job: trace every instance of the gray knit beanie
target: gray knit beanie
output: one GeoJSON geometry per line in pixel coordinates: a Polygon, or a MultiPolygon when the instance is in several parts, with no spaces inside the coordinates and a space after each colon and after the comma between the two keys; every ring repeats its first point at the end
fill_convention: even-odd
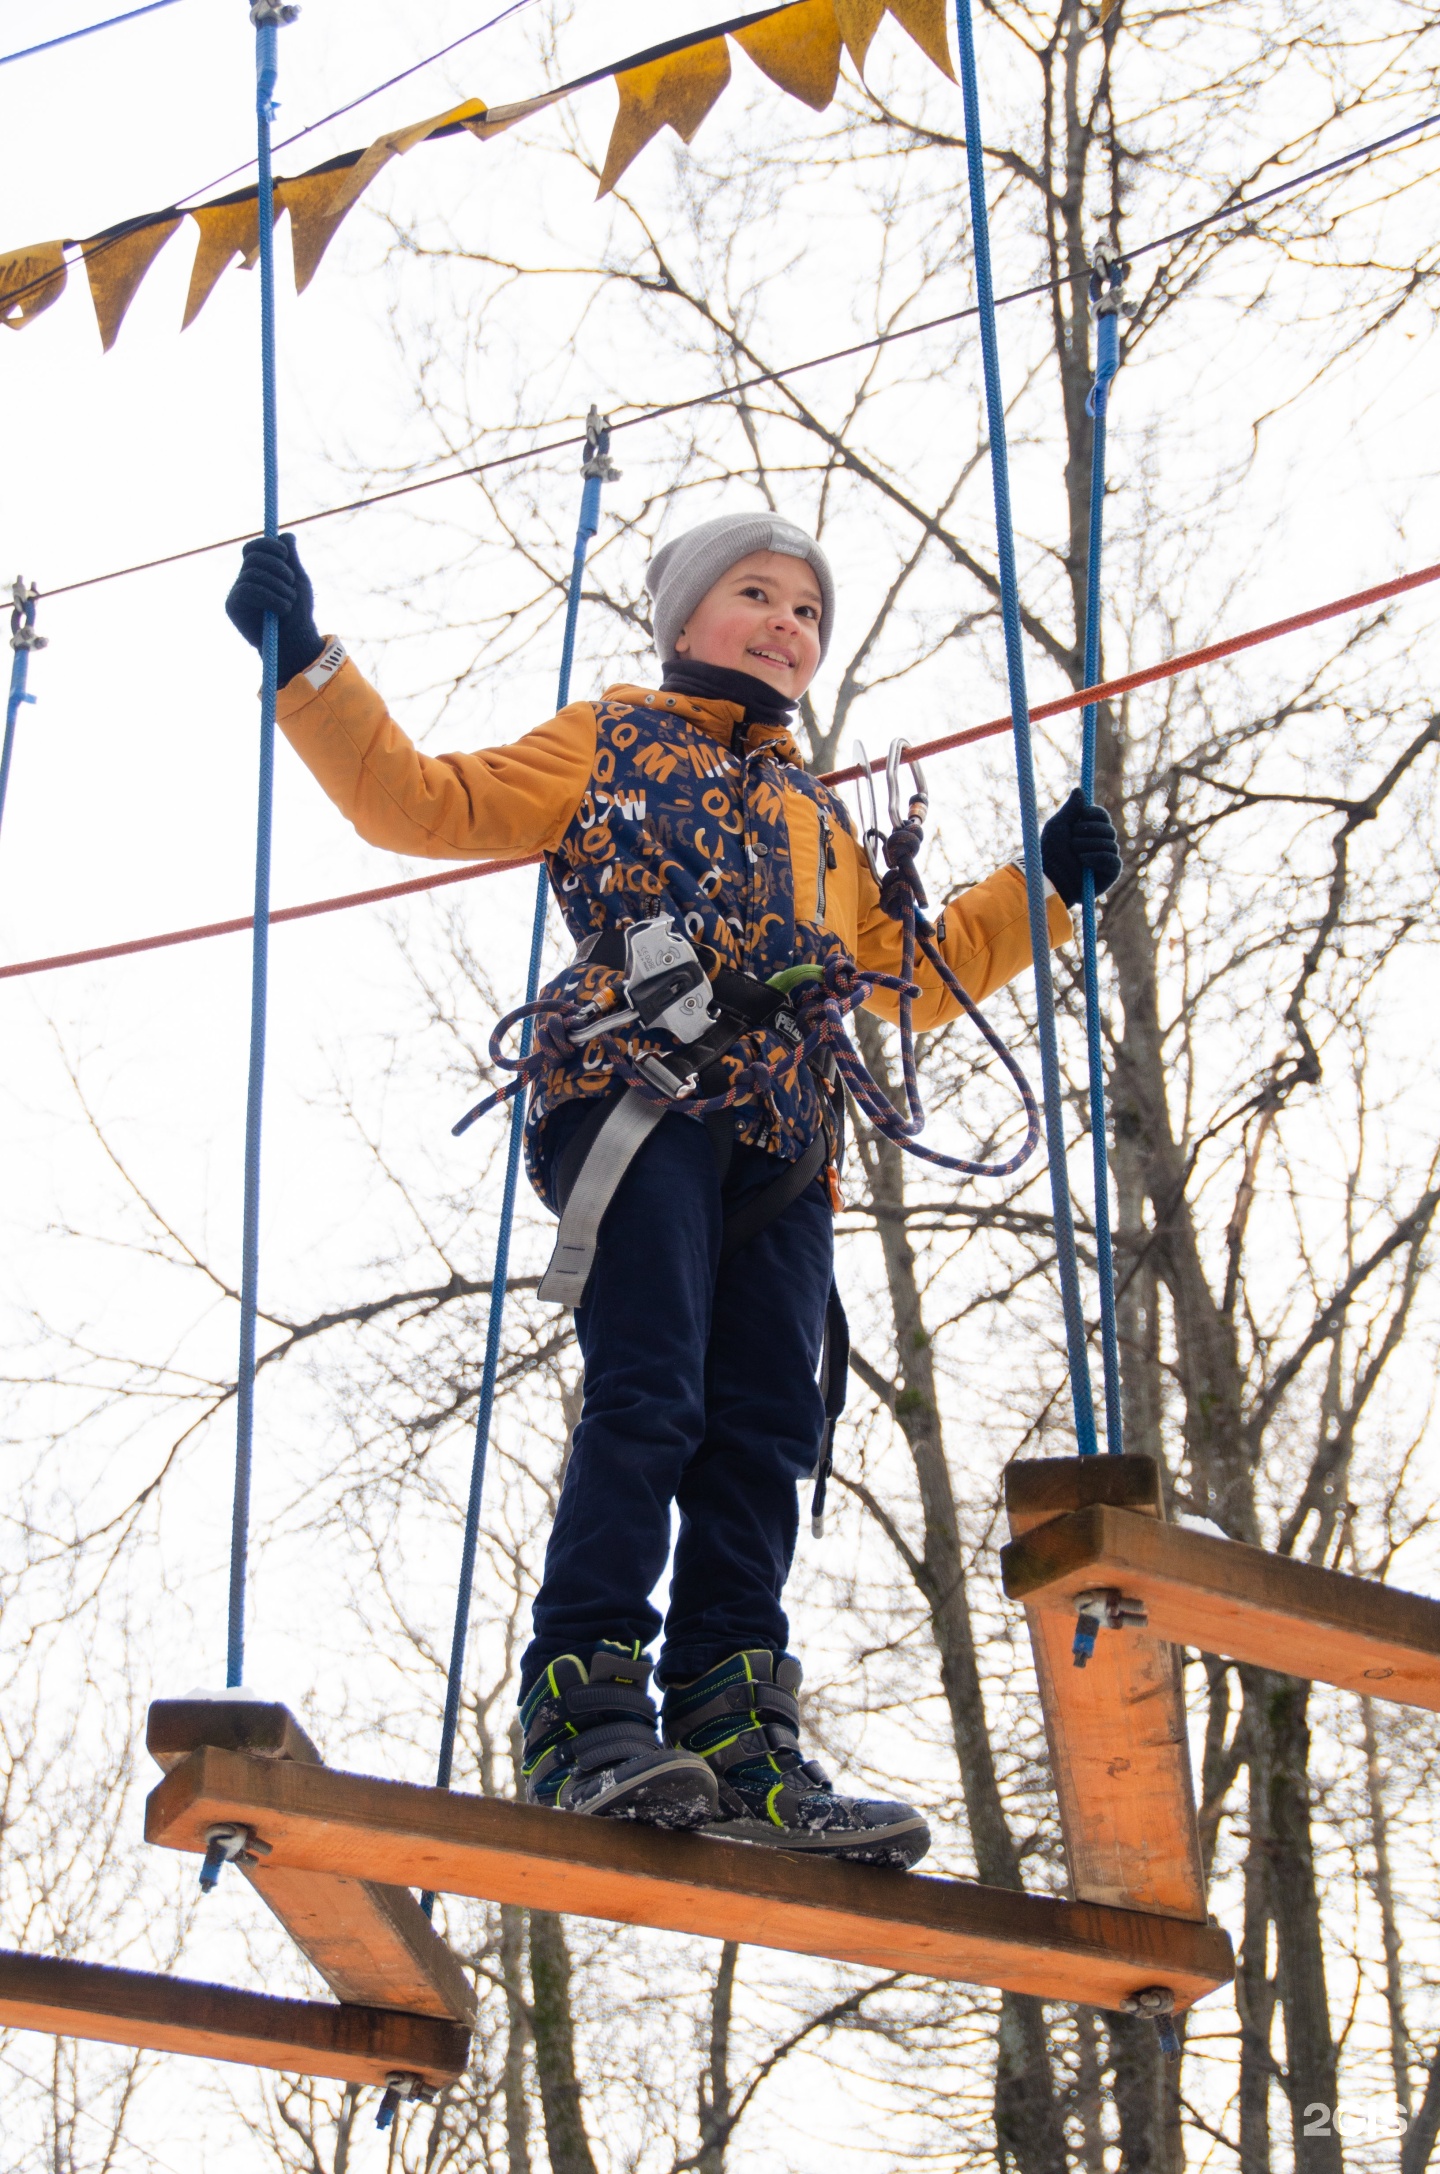
{"type": "Polygon", "coordinates": [[[819,544],[803,530],[779,516],[764,512],[722,514],[665,543],[650,561],[644,577],[653,602],[654,647],[665,664],[676,657],[675,644],[695,606],[735,563],[755,552],[768,551],[801,559],[811,567],[821,592],[822,606],[819,634],[820,657],[823,661],[833,632],[835,603],[834,584],[829,564],[819,544]]]}

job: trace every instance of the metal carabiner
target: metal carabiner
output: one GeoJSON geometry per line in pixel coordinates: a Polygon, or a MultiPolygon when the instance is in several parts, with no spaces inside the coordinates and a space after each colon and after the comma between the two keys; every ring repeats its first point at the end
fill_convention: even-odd
{"type": "Polygon", "coordinates": [[[857,797],[861,827],[861,840],[877,885],[883,882],[885,871],[881,856],[885,837],[879,828],[878,805],[870,762],[863,743],[857,739],[852,744],[852,756],[860,771],[857,781],[857,797]],[[866,805],[868,796],[868,819],[866,823],[866,805]]]}
{"type": "Polygon", "coordinates": [[[929,805],[929,797],[923,770],[918,760],[909,753],[910,742],[903,738],[896,738],[891,744],[887,758],[886,771],[889,810],[892,830],[907,822],[917,829],[922,829],[929,805]],[[914,789],[906,807],[902,803],[900,772],[902,761],[907,762],[912,774],[914,789]]]}

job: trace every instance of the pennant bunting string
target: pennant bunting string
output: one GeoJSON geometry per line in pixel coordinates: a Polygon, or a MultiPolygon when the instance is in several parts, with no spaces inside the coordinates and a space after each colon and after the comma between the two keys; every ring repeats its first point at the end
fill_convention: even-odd
{"type": "MultiPolygon", "coordinates": [[[[822,112],[835,97],[842,47],[859,73],[887,10],[941,72],[953,79],[947,34],[947,0],[783,0],[780,4],[674,39],[529,99],[491,107],[477,97],[275,184],[276,213],[289,212],[296,289],[305,291],[341,223],[382,170],[421,142],[466,132],[484,142],[596,82],[614,80],[620,101],[600,178],[599,195],[607,194],[645,147],[667,126],[687,145],[725,91],[731,76],[730,39],[779,90],[822,112]]],[[[67,249],[80,250],[104,351],[112,347],[134,296],[166,244],[188,216],[199,231],[182,326],[189,327],[233,262],[252,268],[259,251],[257,192],[253,186],[185,210],[179,204],[135,217],[81,241],[55,240],[0,253],[0,323],[21,330],[58,300],[67,283],[67,249]]]]}

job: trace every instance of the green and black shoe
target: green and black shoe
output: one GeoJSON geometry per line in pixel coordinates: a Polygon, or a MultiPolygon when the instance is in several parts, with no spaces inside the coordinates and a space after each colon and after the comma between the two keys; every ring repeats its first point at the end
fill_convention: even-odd
{"type": "Polygon", "coordinates": [[[767,1649],[736,1653],[690,1684],[669,1687],[664,1693],[663,1726],[666,1742],[702,1756],[719,1780],[719,1814],[705,1830],[710,1837],[748,1842],[802,1854],[908,1869],[925,1856],[932,1839],[922,1814],[903,1803],[850,1798],[836,1794],[823,1768],[801,1756],[798,1743],[801,1664],[790,1655],[777,1660],[767,1649]]]}
{"type": "Polygon", "coordinates": [[[608,1640],[593,1650],[588,1664],[576,1655],[564,1655],[550,1664],[522,1703],[520,1717],[524,1735],[523,1769],[528,1803],[674,1829],[702,1828],[716,1818],[719,1786],[705,1760],[684,1749],[662,1746],[657,1736],[657,1709],[646,1688],[653,1664],[637,1648],[608,1640]]]}

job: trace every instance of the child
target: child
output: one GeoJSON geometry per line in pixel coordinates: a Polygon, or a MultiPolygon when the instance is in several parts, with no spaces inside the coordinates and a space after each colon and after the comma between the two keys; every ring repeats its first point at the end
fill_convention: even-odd
{"type": "MultiPolygon", "coordinates": [[[[763,1099],[742,1100],[723,1127],[632,1095],[645,1136],[614,1180],[576,1310],[585,1392],[520,1674],[527,1796],[536,1805],[706,1831],[794,1851],[909,1867],[926,1853],[929,1829],[911,1806],[843,1797],[798,1746],[800,1673],[781,1600],[797,1535],[797,1485],[815,1470],[825,1422],[817,1376],[832,1269],[833,1140],[824,1082],[804,1066],[763,1099]],[[671,1504],[680,1515],[654,1707],[646,1649],[662,1626],[650,1598],[670,1555],[671,1504]]],[[[256,647],[267,608],[280,617],[280,727],[328,794],[369,842],[405,854],[462,860],[543,854],[577,954],[547,993],[613,1005],[630,958],[624,935],[666,914],[706,965],[703,999],[739,1006],[697,1078],[701,1096],[720,1093],[747,1061],[784,1064],[770,977],[842,952],[864,967],[897,973],[902,945],[840,799],[807,773],[787,727],[835,632],[835,589],[820,545],[790,522],[762,512],[721,515],[665,544],[647,569],[661,687],[617,685],[504,747],[432,758],[414,748],[335,638],[321,638],[293,537],[249,542],[226,611],[256,647]]],[[[532,1183],[556,1213],[596,1169],[586,1156],[625,1094],[599,1037],[548,1064],[531,1098],[525,1146],[532,1183]]],[[[967,992],[980,1001],[1030,962],[1024,879],[1009,865],[945,905],[940,948],[967,992]]],[[[1087,867],[1102,890],[1121,872],[1112,823],[1075,793],[1042,834],[1052,943],[1066,940],[1087,867]]],[[[662,1026],[637,1023],[624,1045],[672,1079],[685,1077],[685,1043],[662,1026]]],[[[922,959],[914,1023],[928,1029],[955,1015],[955,1003],[922,959]]],[[[893,1019],[894,993],[876,992],[869,1008],[893,1019]]]]}

